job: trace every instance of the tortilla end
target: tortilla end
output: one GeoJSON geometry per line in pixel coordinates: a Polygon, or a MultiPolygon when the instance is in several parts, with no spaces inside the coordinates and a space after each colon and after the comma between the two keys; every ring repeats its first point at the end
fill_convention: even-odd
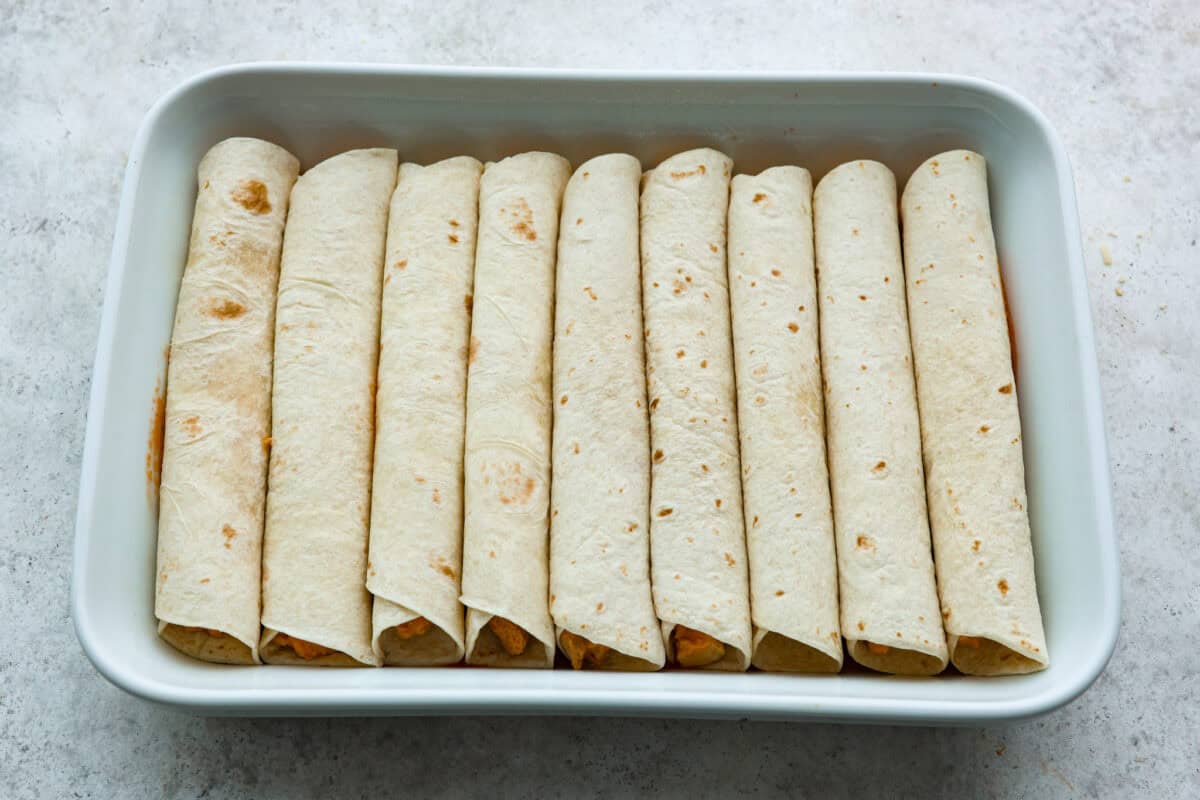
{"type": "Polygon", "coordinates": [[[879,672],[908,676],[930,676],[939,674],[946,668],[946,662],[937,656],[915,650],[888,645],[885,653],[873,653],[868,640],[855,640],[848,643],[850,656],[860,665],[879,672]]]}
{"type": "Polygon", "coordinates": [[[835,674],[841,671],[842,665],[841,661],[816,648],[780,633],[772,631],[766,634],[754,650],[752,658],[752,665],[763,671],[823,674],[835,674]]]}
{"type": "Polygon", "coordinates": [[[227,632],[223,636],[215,637],[202,630],[173,623],[162,624],[159,634],[164,641],[183,654],[192,658],[212,663],[234,665],[254,665],[258,663],[251,648],[243,642],[227,632]]]}
{"type": "Polygon", "coordinates": [[[395,631],[395,626],[390,627],[381,632],[377,637],[378,651],[385,666],[446,666],[458,663],[462,658],[460,650],[456,642],[443,628],[435,624],[426,633],[407,639],[401,638],[395,631]]]}
{"type": "MultiPolygon", "coordinates": [[[[587,658],[577,670],[582,671],[633,672],[653,672],[661,670],[663,665],[642,657],[635,656],[621,651],[611,644],[607,644],[609,651],[601,663],[597,663],[587,658]]],[[[570,655],[562,644],[563,636],[568,635],[579,636],[592,644],[599,643],[587,637],[583,637],[580,633],[564,629],[559,632],[558,637],[559,652],[569,661],[570,655]]]]}
{"type": "Polygon", "coordinates": [[[959,636],[950,658],[956,669],[967,675],[980,676],[996,676],[1028,674],[1046,669],[1049,664],[1045,661],[1040,661],[991,638],[959,636]],[[963,639],[972,640],[978,644],[969,643],[963,639]]]}
{"type": "MultiPolygon", "coordinates": [[[[340,650],[310,659],[304,659],[291,648],[277,643],[277,635],[283,631],[270,630],[264,632],[263,640],[260,644],[260,653],[263,663],[273,665],[290,665],[328,667],[367,667],[376,665],[361,661],[340,650]]],[[[319,642],[311,642],[319,645],[319,642]]]]}
{"type": "Polygon", "coordinates": [[[512,656],[507,653],[500,640],[490,626],[485,624],[480,628],[473,645],[467,654],[466,661],[468,665],[507,668],[548,669],[552,667],[552,658],[548,656],[545,643],[530,633],[527,647],[520,655],[512,656]]]}
{"type": "Polygon", "coordinates": [[[743,672],[749,667],[748,653],[731,642],[696,628],[690,629],[715,639],[724,646],[724,653],[721,658],[708,664],[693,666],[686,666],[679,663],[675,647],[675,629],[680,627],[689,628],[681,623],[671,623],[670,634],[666,637],[668,666],[675,670],[694,671],[710,671],[743,672]]]}

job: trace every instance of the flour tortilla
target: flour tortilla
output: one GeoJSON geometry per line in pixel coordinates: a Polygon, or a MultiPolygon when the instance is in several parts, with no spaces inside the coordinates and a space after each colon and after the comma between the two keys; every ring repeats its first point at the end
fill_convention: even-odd
{"type": "Polygon", "coordinates": [[[397,155],[393,149],[354,150],[331,158],[309,169],[294,186],[284,244],[276,317],[272,442],[263,565],[263,659],[268,662],[334,666],[377,665],[379,661],[371,646],[371,601],[364,584],[367,551],[374,419],[374,389],[379,336],[380,295],[389,198],[396,183],[397,155]],[[275,639],[280,632],[336,652],[306,661],[275,639]]]}
{"type": "Polygon", "coordinates": [[[1048,666],[1048,654],[1037,596],[1025,489],[1020,424],[1003,294],[989,208],[985,158],[977,153],[957,150],[939,154],[921,165],[910,179],[901,200],[910,320],[922,429],[929,506],[942,611],[954,666],[967,674],[994,675],[1034,672],[1048,666]]]}
{"type": "Polygon", "coordinates": [[[390,207],[383,288],[369,556],[366,585],[373,595],[373,647],[384,664],[426,666],[456,663],[464,656],[464,611],[459,601],[462,536],[462,477],[467,361],[481,163],[470,157],[456,157],[427,166],[403,163],[390,207]],[[394,628],[422,616],[433,625],[426,634],[404,639],[394,628]]]}
{"type": "Polygon", "coordinates": [[[665,653],[651,595],[649,568],[649,435],[643,350],[639,248],[639,200],[640,162],[630,155],[610,154],[587,161],[574,173],[565,190],[558,246],[554,354],[554,390],[553,479],[550,544],[550,605],[559,640],[565,631],[611,649],[600,669],[653,670],[664,666],[665,653]]]}
{"type": "Polygon", "coordinates": [[[808,171],[792,165],[770,168],[756,176],[740,175],[733,178],[729,214],[729,269],[741,453],[743,498],[750,571],[750,592],[754,634],[753,665],[765,670],[808,672],[838,672],[844,657],[838,619],[837,569],[826,460],[811,209],[812,183],[808,171]]]}
{"type": "Polygon", "coordinates": [[[497,666],[547,668],[553,666],[555,638],[548,606],[548,517],[551,447],[551,344],[553,329],[554,275],[560,203],[571,168],[565,159],[549,153],[529,152],[487,166],[481,178],[474,309],[469,350],[464,488],[465,501],[462,588],[461,602],[467,607],[467,663],[497,666]],[[496,615],[522,628],[531,637],[523,653],[510,657],[487,623],[496,615]]]}
{"type": "Polygon", "coordinates": [[[816,187],[814,202],[822,367],[825,381],[829,463],[838,557],[842,629],[851,657],[868,668],[902,674],[936,674],[945,668],[947,656],[934,579],[920,450],[921,443],[906,315],[894,176],[886,166],[872,161],[854,161],[835,168],[816,187]]]}
{"type": "Polygon", "coordinates": [[[668,158],[644,178],[641,202],[641,241],[648,389],[651,426],[651,554],[653,594],[669,658],[675,659],[672,631],[679,625],[709,635],[725,645],[725,656],[706,669],[744,671],[750,663],[751,633],[746,548],[742,510],[733,360],[726,265],[726,218],[732,162],[726,155],[710,149],[697,149],[668,158]]]}
{"type": "Polygon", "coordinates": [[[258,139],[234,138],[216,144],[199,163],[197,196],[188,255],[177,304],[169,363],[159,513],[155,612],[160,636],[185,654],[208,661],[236,664],[259,664],[260,564],[267,470],[265,438],[269,435],[273,322],[281,247],[289,194],[298,172],[298,159],[280,147],[258,139]]]}

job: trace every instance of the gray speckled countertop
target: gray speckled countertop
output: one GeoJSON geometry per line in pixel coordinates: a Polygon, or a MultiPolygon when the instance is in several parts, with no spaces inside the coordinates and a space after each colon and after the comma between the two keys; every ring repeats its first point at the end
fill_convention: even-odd
{"type": "Polygon", "coordinates": [[[756,794],[823,797],[922,796],[989,797],[1194,796],[1200,792],[1200,684],[1194,651],[1200,643],[1200,480],[1200,101],[1200,14],[1191,0],[1119,4],[1077,12],[1075,3],[879,3],[731,4],[586,2],[572,11],[547,0],[515,4],[452,0],[432,4],[328,2],[166,4],[6,1],[0,4],[0,438],[0,797],[372,796],[391,789],[432,796],[721,795],[735,788],[756,794]],[[165,711],[127,696],[98,677],[75,641],[68,613],[71,543],[87,396],[120,182],[136,126],[152,101],[183,79],[210,66],[256,59],[352,60],[495,65],[754,69],[912,69],[968,73],[1000,81],[1033,100],[1058,128],[1073,159],[1107,412],[1125,595],[1122,637],[1108,670],[1082,699],[1040,720],[1006,727],[953,730],[703,722],[576,719],[203,720],[165,711]]]}

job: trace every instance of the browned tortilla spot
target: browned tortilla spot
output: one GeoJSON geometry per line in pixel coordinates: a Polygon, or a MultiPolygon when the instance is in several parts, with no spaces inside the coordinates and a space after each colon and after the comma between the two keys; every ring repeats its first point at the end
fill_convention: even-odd
{"type": "Polygon", "coordinates": [[[272,207],[268,198],[268,188],[259,180],[248,180],[241,183],[231,196],[233,200],[255,214],[262,214],[269,213],[272,207]]]}
{"type": "Polygon", "coordinates": [[[212,317],[222,319],[234,319],[240,317],[246,312],[246,308],[241,304],[229,299],[220,301],[214,300],[204,309],[204,313],[212,317]]]}
{"type": "Polygon", "coordinates": [[[520,198],[510,215],[515,219],[511,226],[512,231],[528,241],[536,241],[537,233],[533,226],[533,212],[524,198],[520,198]]]}
{"type": "Polygon", "coordinates": [[[702,175],[706,174],[706,166],[703,164],[699,164],[696,169],[687,171],[671,172],[670,177],[675,180],[679,180],[696,175],[702,175]]]}

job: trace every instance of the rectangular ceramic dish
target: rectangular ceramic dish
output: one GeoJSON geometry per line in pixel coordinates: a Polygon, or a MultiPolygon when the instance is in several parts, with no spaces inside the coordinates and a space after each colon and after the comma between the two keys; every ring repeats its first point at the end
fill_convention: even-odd
{"type": "Polygon", "coordinates": [[[137,696],[202,713],[279,715],[528,713],[735,717],[959,724],[1028,717],[1050,710],[1080,695],[1101,672],[1115,644],[1119,621],[1119,576],[1100,394],[1072,178],[1066,154],[1044,117],[1025,100],[994,84],[956,76],[900,74],[660,74],[424,68],[364,65],[256,64],[218,69],[188,81],[158,102],[143,122],[129,156],[99,336],[79,497],[72,606],[77,633],[87,655],[106,678],[137,696]],[[1023,677],[909,679],[861,673],[810,677],[775,674],[538,672],[455,668],[399,669],[236,668],[191,661],[157,639],[153,609],[156,516],[147,466],[148,445],[188,240],[198,159],[216,141],[234,135],[262,136],[295,152],[306,167],[343,149],[370,146],[398,147],[402,159],[425,162],[463,153],[490,160],[533,147],[558,152],[575,162],[606,151],[631,151],[648,167],[678,150],[708,144],[733,156],[739,173],[781,163],[803,164],[818,179],[835,164],[853,158],[876,158],[892,167],[901,186],[917,163],[953,146],[978,150],[988,158],[992,208],[1019,356],[1018,384],[1038,582],[1052,662],[1048,671],[1023,677]]]}

